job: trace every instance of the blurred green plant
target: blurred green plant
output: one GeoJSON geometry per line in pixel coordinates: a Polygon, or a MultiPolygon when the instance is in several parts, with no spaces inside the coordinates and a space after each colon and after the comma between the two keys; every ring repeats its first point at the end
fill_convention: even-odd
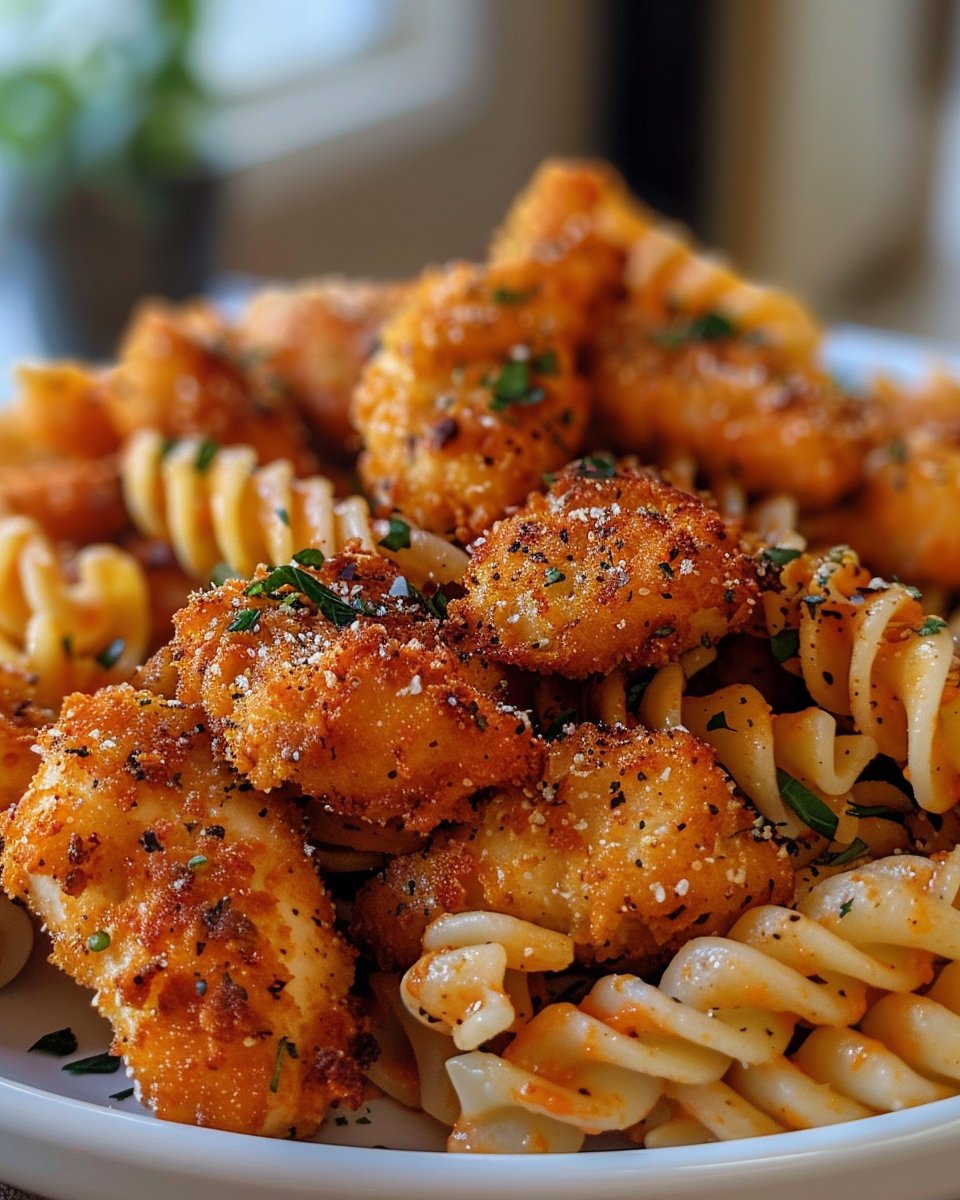
{"type": "MultiPolygon", "coordinates": [[[[125,30],[83,46],[80,37],[64,43],[60,61],[47,61],[24,62],[0,69],[0,154],[13,162],[25,180],[40,184],[39,192],[50,206],[75,187],[146,192],[155,186],[202,172],[199,132],[209,99],[190,62],[202,0],[141,0],[131,24],[129,3],[119,10],[125,30]]],[[[32,22],[55,16],[59,0],[6,0],[0,7],[0,21],[24,16],[32,22]]]]}

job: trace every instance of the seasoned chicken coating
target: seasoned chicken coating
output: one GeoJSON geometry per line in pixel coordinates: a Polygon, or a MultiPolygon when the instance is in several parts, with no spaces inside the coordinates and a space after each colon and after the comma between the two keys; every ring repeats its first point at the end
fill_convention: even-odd
{"type": "Polygon", "coordinates": [[[121,492],[118,463],[114,455],[99,459],[48,458],[32,462],[0,466],[0,516],[23,516],[32,518],[51,539],[82,545],[113,539],[126,528],[128,521],[121,492]]]}
{"type": "Polygon", "coordinates": [[[479,909],[505,913],[572,936],[581,962],[644,970],[666,958],[692,936],[725,933],[742,911],[756,905],[789,901],[794,873],[787,856],[758,825],[756,813],[736,794],[728,776],[717,766],[713,749],[682,729],[660,732],[583,725],[552,745],[542,788],[499,792],[481,811],[478,824],[438,836],[424,852],[396,859],[357,896],[353,933],[385,969],[408,967],[419,955],[423,929],[440,913],[479,909]]]}
{"type": "Polygon", "coordinates": [[[543,753],[524,715],[477,686],[478,666],[468,666],[442,642],[439,622],[427,613],[391,564],[375,555],[332,558],[316,569],[289,566],[267,576],[261,569],[251,597],[246,581],[228,581],[223,587],[195,595],[175,619],[179,699],[202,706],[229,759],[259,788],[271,789],[287,782],[324,801],[332,811],[383,823],[397,817],[413,829],[431,829],[443,820],[466,817],[470,799],[479,789],[537,778],[543,753]]]}
{"type": "Polygon", "coordinates": [[[287,457],[304,474],[315,468],[315,458],[307,447],[306,429],[282,386],[256,387],[227,328],[210,309],[199,305],[180,309],[153,301],[138,309],[121,345],[118,364],[107,380],[107,403],[111,418],[123,438],[142,428],[154,428],[170,438],[199,434],[221,443],[253,445],[262,462],[287,457]]]}
{"type": "Polygon", "coordinates": [[[427,274],[414,288],[408,302],[382,329],[383,347],[366,368],[354,397],[353,415],[365,445],[358,467],[366,490],[380,511],[402,510],[423,528],[464,540],[482,531],[539,484],[543,473],[557,468],[579,451],[589,412],[588,390],[578,367],[578,355],[586,330],[586,313],[563,268],[528,263],[487,269],[461,264],[427,274]]]}
{"type": "Polygon", "coordinates": [[[639,308],[627,305],[600,331],[595,361],[596,425],[618,450],[652,456],[662,463],[692,457],[713,488],[734,480],[751,494],[789,493],[805,508],[829,507],[856,486],[861,478],[863,459],[875,435],[875,418],[868,404],[844,394],[826,373],[812,364],[793,362],[783,349],[738,337],[734,325],[716,316],[682,321],[668,328],[653,323],[639,308]]]}
{"type": "Polygon", "coordinates": [[[14,417],[31,443],[54,455],[69,458],[98,459],[118,450],[120,441],[106,404],[103,373],[85,365],[64,361],[40,364],[23,364],[15,372],[18,388],[12,407],[14,417]]]}
{"type": "Polygon", "coordinates": [[[273,377],[282,381],[323,450],[335,456],[356,448],[356,435],[350,417],[350,399],[364,365],[377,347],[379,330],[406,296],[407,285],[331,277],[292,287],[269,289],[256,293],[235,329],[237,342],[255,378],[273,377]]]}
{"type": "Polygon", "coordinates": [[[40,762],[33,750],[40,730],[53,721],[54,713],[36,705],[33,696],[34,679],[9,664],[0,664],[0,813],[19,800],[29,784],[40,762]]]}
{"type": "Polygon", "coordinates": [[[544,494],[534,493],[520,511],[500,522],[473,544],[471,564],[463,580],[467,595],[450,606],[450,615],[463,631],[465,642],[497,661],[577,678],[623,665],[631,667],[661,666],[696,645],[709,645],[748,620],[757,592],[752,565],[717,514],[698,499],[647,474],[614,464],[606,457],[592,456],[565,468],[544,494]]]}
{"type": "Polygon", "coordinates": [[[357,1030],[346,998],[352,981],[352,953],[333,927],[334,909],[312,864],[295,808],[256,793],[227,766],[215,762],[200,713],[125,685],[66,699],[57,727],[42,735],[43,758],[32,786],[17,806],[6,829],[2,881],[10,897],[22,897],[51,930],[53,962],[83,985],[96,989],[95,1003],[114,1026],[113,1052],[123,1056],[142,1098],[161,1118],[250,1133],[307,1138],[317,1129],[330,1102],[360,1100],[357,1030]]]}
{"type": "Polygon", "coordinates": [[[544,263],[563,261],[565,272],[586,304],[594,303],[622,291],[626,252],[649,225],[650,217],[630,195],[622,178],[606,162],[555,158],[546,160],[510,207],[503,224],[492,240],[490,255],[492,263],[516,263],[532,260],[544,263]]]}

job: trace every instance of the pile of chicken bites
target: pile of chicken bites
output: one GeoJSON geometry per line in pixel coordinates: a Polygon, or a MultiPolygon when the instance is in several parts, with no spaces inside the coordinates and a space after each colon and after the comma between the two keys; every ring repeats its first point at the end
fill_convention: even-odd
{"type": "Polygon", "coordinates": [[[866,397],[847,394],[818,362],[819,327],[792,297],[746,282],[646,212],[602,163],[547,162],[509,211],[484,264],[456,263],[400,285],[331,280],[259,294],[232,324],[204,306],[145,305],[135,316],[110,368],[58,363],[21,369],[15,405],[0,432],[0,653],[0,822],[3,888],[47,926],[54,963],[94,992],[141,1099],[163,1118],[279,1137],[312,1137],[332,1103],[359,1104],[378,1045],[363,983],[371,968],[406,970],[419,956],[424,928],[437,914],[478,909],[511,914],[573,937],[580,970],[655,972],[691,936],[725,933],[744,909],[794,898],[795,854],[734,785],[711,746],[683,728],[647,729],[630,699],[658,668],[729,645],[720,682],[761,675],[769,641],[762,596],[781,585],[764,552],[782,535],[853,543],[877,572],[896,572],[948,595],[960,582],[960,525],[951,518],[960,478],[958,385],[937,379],[909,398],[885,384],[866,397]],[[762,533],[770,503],[791,514],[790,529],[762,533]],[[613,679],[628,702],[612,715],[603,699],[613,679]]]}

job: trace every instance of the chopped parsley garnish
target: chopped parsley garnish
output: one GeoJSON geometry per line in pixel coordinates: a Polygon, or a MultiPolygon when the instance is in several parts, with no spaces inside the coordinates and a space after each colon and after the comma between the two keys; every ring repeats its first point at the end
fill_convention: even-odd
{"type": "Polygon", "coordinates": [[[887,455],[891,461],[902,464],[906,462],[908,457],[908,449],[906,444],[902,439],[898,438],[890,442],[887,448],[887,455]]]}
{"type": "Polygon", "coordinates": [[[555,567],[549,567],[545,572],[545,581],[544,586],[548,587],[566,580],[566,575],[562,571],[555,567]]]}
{"type": "Polygon", "coordinates": [[[519,305],[533,298],[539,292],[539,287],[535,286],[525,290],[518,290],[505,287],[496,287],[490,295],[494,303],[501,305],[519,305]]]}
{"type": "Polygon", "coordinates": [[[854,900],[851,898],[842,903],[839,910],[839,918],[841,919],[849,914],[853,906],[854,900]]]}
{"type": "MultiPolygon", "coordinates": [[[[294,565],[285,565],[272,569],[266,577],[250,584],[245,590],[245,594],[251,596],[265,595],[274,600],[281,598],[277,595],[283,587],[289,587],[315,605],[321,614],[339,628],[352,624],[360,616],[370,616],[376,613],[375,609],[359,599],[348,601],[339,596],[307,572],[294,565]]],[[[318,555],[320,551],[305,551],[300,554],[318,555]]]]}
{"type": "Polygon", "coordinates": [[[296,1045],[283,1036],[278,1040],[274,1069],[269,1088],[272,1093],[278,1093],[282,1066],[286,1056],[292,1059],[298,1059],[299,1055],[296,1045]]]}
{"type": "Polygon", "coordinates": [[[256,608],[247,608],[239,611],[227,627],[227,632],[247,632],[253,629],[259,620],[260,614],[260,610],[256,608]]]}
{"type": "Polygon", "coordinates": [[[541,736],[543,740],[550,742],[556,739],[561,735],[568,724],[575,723],[577,715],[576,710],[563,710],[554,717],[542,732],[541,736]]]}
{"type": "Polygon", "coordinates": [[[73,637],[68,634],[61,637],[61,644],[65,657],[72,660],[74,653],[74,648],[73,637]]]}
{"type": "Polygon", "coordinates": [[[662,574],[666,579],[671,579],[675,577],[675,572],[669,563],[665,562],[658,563],[658,568],[662,574]]]}
{"type": "Polygon", "coordinates": [[[204,439],[199,446],[194,461],[194,469],[198,472],[203,473],[207,471],[213,463],[219,449],[218,443],[210,439],[204,439]]]}
{"type": "Polygon", "coordinates": [[[763,549],[763,556],[775,566],[779,568],[800,557],[801,552],[796,549],[775,546],[763,549]]]}
{"type": "Polygon", "coordinates": [[[716,312],[707,312],[673,327],[654,334],[652,340],[667,348],[678,348],[693,342],[726,340],[736,335],[736,328],[727,318],[716,312]]]}
{"type": "Polygon", "coordinates": [[[207,864],[208,860],[206,856],[202,855],[195,855],[188,860],[186,865],[189,870],[194,871],[207,864]]]}
{"type": "Polygon", "coordinates": [[[386,536],[379,541],[378,545],[392,551],[408,548],[411,546],[410,527],[407,522],[396,516],[390,516],[389,521],[389,530],[386,536]]]}
{"type": "Polygon", "coordinates": [[[99,953],[104,951],[109,948],[111,941],[109,933],[103,930],[97,930],[86,938],[87,948],[94,953],[99,953]]]}
{"type": "Polygon", "coordinates": [[[282,524],[289,528],[290,526],[290,519],[288,510],[284,507],[279,507],[275,510],[275,514],[282,524]]]}
{"type": "Polygon", "coordinates": [[[31,1052],[36,1052],[58,1057],[63,1057],[75,1053],[78,1047],[78,1039],[70,1027],[62,1029],[48,1033],[42,1036],[27,1049],[31,1052]]]}
{"type": "Polygon", "coordinates": [[[947,627],[947,622],[939,617],[929,615],[915,632],[922,637],[935,635],[947,627]]]}
{"type": "Polygon", "coordinates": [[[733,731],[731,726],[728,724],[725,712],[719,711],[712,716],[708,721],[706,727],[707,732],[719,729],[733,731]]]}
{"type": "Polygon", "coordinates": [[[535,374],[539,374],[556,375],[559,370],[559,363],[557,353],[553,350],[546,350],[531,361],[531,366],[535,374]]]}
{"type": "Polygon", "coordinates": [[[98,654],[96,656],[96,660],[99,665],[108,670],[115,666],[123,654],[125,649],[125,640],[122,638],[116,638],[98,654]]]}
{"type": "Polygon", "coordinates": [[[675,627],[671,625],[663,625],[654,630],[650,636],[654,638],[659,638],[668,637],[672,635],[676,632],[675,627]]]}
{"type": "Polygon", "coordinates": [[[625,700],[627,711],[632,712],[637,712],[640,706],[646,691],[656,672],[652,670],[646,676],[635,680],[627,687],[625,700]]]}
{"type": "Polygon", "coordinates": [[[770,643],[771,650],[777,662],[782,663],[798,655],[799,649],[799,631],[788,627],[771,636],[770,643]]]}
{"type": "Polygon", "coordinates": [[[838,818],[821,799],[788,773],[779,768],[776,772],[777,783],[781,796],[785,802],[807,826],[823,836],[832,840],[838,827],[838,818]]]}
{"type": "Polygon", "coordinates": [[[73,1075],[98,1074],[113,1074],[119,1069],[122,1059],[118,1056],[114,1056],[107,1053],[101,1053],[71,1062],[63,1065],[61,1070],[73,1075]]]}
{"type": "Polygon", "coordinates": [[[325,557],[322,551],[318,548],[312,548],[308,547],[296,552],[293,556],[293,561],[303,566],[307,566],[317,568],[321,567],[325,561],[325,557]]]}
{"type": "Polygon", "coordinates": [[[524,407],[536,405],[544,398],[545,393],[542,389],[532,385],[531,378],[530,363],[523,361],[509,361],[501,369],[497,377],[492,383],[492,398],[489,406],[492,411],[499,412],[512,407],[524,407]]]}
{"type": "Polygon", "coordinates": [[[117,1101],[125,1101],[134,1095],[135,1088],[129,1087],[117,1092],[109,1095],[109,1099],[117,1101]]]}
{"type": "Polygon", "coordinates": [[[590,455],[580,460],[578,471],[579,475],[584,478],[605,479],[614,478],[617,472],[615,463],[609,457],[602,455],[590,455]]]}
{"type": "Polygon", "coordinates": [[[847,815],[854,816],[861,819],[866,818],[875,818],[903,824],[906,815],[903,811],[883,805],[863,805],[855,803],[850,803],[845,811],[847,815]]]}
{"type": "Polygon", "coordinates": [[[866,854],[869,848],[862,839],[856,838],[848,847],[832,855],[826,855],[816,860],[819,865],[830,866],[840,866],[845,865],[866,854]]]}

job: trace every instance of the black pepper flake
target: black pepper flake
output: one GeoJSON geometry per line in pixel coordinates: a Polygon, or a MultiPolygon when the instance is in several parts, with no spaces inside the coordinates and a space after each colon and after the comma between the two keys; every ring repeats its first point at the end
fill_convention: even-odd
{"type": "Polygon", "coordinates": [[[164,848],[163,847],[154,831],[148,829],[139,838],[140,843],[147,853],[162,852],[164,848]]]}

